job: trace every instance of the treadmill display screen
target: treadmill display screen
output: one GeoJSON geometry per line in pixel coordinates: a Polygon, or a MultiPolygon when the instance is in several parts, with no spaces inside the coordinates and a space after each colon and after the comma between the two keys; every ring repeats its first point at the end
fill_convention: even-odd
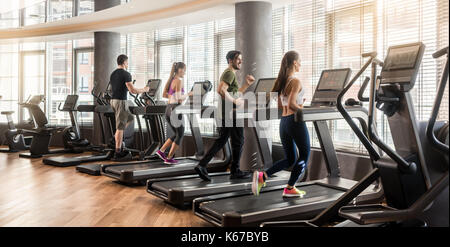
{"type": "Polygon", "coordinates": [[[149,89],[149,91],[157,90],[160,84],[160,80],[148,80],[148,84],[147,82],[149,89]]]}
{"type": "Polygon", "coordinates": [[[340,69],[338,70],[324,70],[321,75],[317,88],[317,90],[342,90],[347,80],[348,75],[350,70],[346,69],[340,69]]]}
{"type": "Polygon", "coordinates": [[[161,84],[161,80],[157,79],[150,79],[149,81],[148,79],[147,86],[149,87],[149,91],[148,91],[151,97],[155,96],[156,93],[159,88],[160,84],[161,84]]]}
{"type": "MultiPolygon", "coordinates": [[[[275,79],[273,78],[269,78],[265,79],[260,79],[258,82],[254,91],[256,97],[260,97],[257,95],[264,93],[265,93],[266,100],[265,102],[267,105],[270,101],[270,93],[272,89],[275,82],[275,79]]],[[[258,100],[257,101],[258,103],[258,100]]]]}
{"type": "Polygon", "coordinates": [[[195,83],[193,86],[191,91],[195,92],[194,93],[194,94],[199,95],[199,92],[201,96],[202,95],[205,93],[205,89],[204,91],[202,83],[195,83]]]}
{"type": "Polygon", "coordinates": [[[383,69],[385,71],[403,69],[414,69],[416,62],[420,49],[420,44],[415,44],[415,45],[399,47],[391,47],[388,51],[384,64],[383,69]]]}

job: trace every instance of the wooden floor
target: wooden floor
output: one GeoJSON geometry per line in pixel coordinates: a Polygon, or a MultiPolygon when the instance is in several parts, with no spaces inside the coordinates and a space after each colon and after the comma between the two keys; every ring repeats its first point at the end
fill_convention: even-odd
{"type": "Polygon", "coordinates": [[[136,227],[140,226],[147,227],[173,227],[210,226],[210,224],[195,216],[191,210],[181,210],[167,204],[160,199],[146,192],[145,186],[128,187],[117,183],[112,179],[104,176],[92,176],[77,172],[74,167],[63,168],[44,165],[41,159],[33,159],[19,158],[18,153],[12,154],[0,153],[0,226],[61,226],[136,227]]]}

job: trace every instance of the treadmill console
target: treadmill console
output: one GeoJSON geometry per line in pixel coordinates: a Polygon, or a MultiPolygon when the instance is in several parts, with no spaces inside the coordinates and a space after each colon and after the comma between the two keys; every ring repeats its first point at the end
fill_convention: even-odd
{"type": "Polygon", "coordinates": [[[75,110],[75,109],[78,99],[79,96],[77,95],[68,95],[66,98],[66,99],[63,106],[62,111],[71,111],[75,110]]]}
{"type": "Polygon", "coordinates": [[[345,68],[343,69],[339,69],[323,70],[314,94],[311,104],[312,107],[325,106],[332,106],[336,105],[337,98],[339,94],[343,89],[350,77],[351,73],[351,68],[345,68]]]}
{"type": "Polygon", "coordinates": [[[155,96],[160,86],[161,82],[161,80],[159,79],[149,79],[147,83],[148,88],[149,86],[148,96],[152,97],[156,97],[155,96]]]}
{"type": "Polygon", "coordinates": [[[425,46],[422,42],[413,43],[404,45],[393,46],[389,47],[381,72],[381,84],[396,84],[400,86],[401,90],[406,92],[413,88],[414,86],[417,75],[424,52],[425,46]]]}
{"type": "Polygon", "coordinates": [[[210,81],[206,80],[207,81],[195,82],[191,90],[193,93],[193,95],[189,97],[186,103],[186,105],[200,104],[202,107],[204,102],[204,101],[206,98],[207,93],[209,93],[211,91],[212,87],[212,85],[210,81]],[[200,102],[196,102],[199,100],[200,100],[200,102]]]}
{"type": "Polygon", "coordinates": [[[29,100],[27,100],[26,104],[35,105],[39,105],[45,98],[45,96],[43,95],[36,95],[32,96],[29,100]]]}
{"type": "Polygon", "coordinates": [[[259,79],[256,85],[254,92],[256,99],[256,104],[263,104],[262,107],[267,107],[269,104],[271,99],[270,94],[276,80],[276,78],[263,78],[259,79]],[[261,97],[264,99],[259,99],[261,97]]]}

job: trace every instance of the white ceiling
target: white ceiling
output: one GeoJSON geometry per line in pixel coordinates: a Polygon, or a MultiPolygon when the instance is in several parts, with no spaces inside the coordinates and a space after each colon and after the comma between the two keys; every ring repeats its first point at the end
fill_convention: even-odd
{"type": "MultiPolygon", "coordinates": [[[[20,28],[0,30],[0,43],[23,42],[35,42],[55,40],[61,40],[76,39],[92,37],[94,32],[99,31],[107,31],[118,32],[124,34],[151,30],[197,23],[226,18],[234,16],[234,5],[238,2],[246,2],[243,0],[167,0],[163,1],[157,0],[134,0],[129,3],[117,6],[97,12],[60,21],[53,22],[28,26],[20,28]]],[[[290,2],[290,0],[271,0],[274,9],[290,2]]]]}

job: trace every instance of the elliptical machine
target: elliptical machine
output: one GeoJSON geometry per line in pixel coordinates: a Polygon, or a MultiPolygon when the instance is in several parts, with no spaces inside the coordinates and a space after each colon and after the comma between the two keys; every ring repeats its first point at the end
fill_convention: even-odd
{"type": "MultiPolygon", "coordinates": [[[[6,116],[8,124],[8,130],[5,131],[5,137],[8,147],[8,149],[0,149],[0,152],[17,152],[22,151],[29,150],[31,142],[33,137],[31,136],[24,136],[16,127],[12,118],[12,114],[14,114],[14,111],[2,111],[1,114],[6,116]]],[[[40,97],[41,101],[36,103],[40,104],[44,99],[44,97],[40,97]]],[[[31,96],[30,96],[25,103],[29,103],[31,96]]],[[[30,122],[34,121],[31,118],[30,122]]]]}

